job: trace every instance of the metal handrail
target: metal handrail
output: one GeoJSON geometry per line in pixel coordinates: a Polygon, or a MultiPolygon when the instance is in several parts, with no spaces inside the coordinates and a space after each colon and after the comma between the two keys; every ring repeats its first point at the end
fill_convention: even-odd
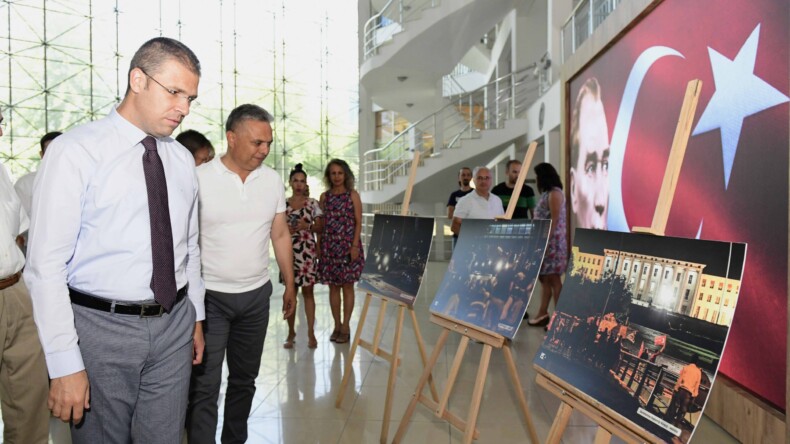
{"type": "Polygon", "coordinates": [[[373,38],[373,33],[378,29],[378,25],[375,29],[370,29],[371,24],[377,21],[389,7],[393,2],[395,0],[389,0],[380,11],[369,18],[366,22],[364,26],[364,38],[365,58],[367,58],[370,53],[373,49],[368,50],[373,38]]]}
{"type": "Polygon", "coordinates": [[[578,3],[573,9],[570,15],[561,28],[561,36],[562,60],[564,61],[573,54],[576,50],[593,32],[603,21],[603,20],[617,8],[621,0],[585,0],[578,3]],[[577,17],[583,14],[587,14],[584,18],[585,31],[581,34],[577,34],[577,17]],[[566,33],[570,29],[570,46],[566,40],[566,33]]]}
{"type": "Polygon", "coordinates": [[[364,59],[366,60],[376,54],[380,45],[391,38],[397,32],[402,28],[395,29],[396,25],[401,25],[407,20],[415,16],[425,10],[436,6],[438,0],[397,0],[389,0],[380,11],[369,18],[366,22],[364,28],[364,59]],[[389,35],[378,35],[379,30],[383,28],[381,24],[383,16],[390,19],[394,30],[389,35]]]}
{"type": "Polygon", "coordinates": [[[527,107],[537,99],[539,94],[538,80],[533,74],[538,63],[534,63],[518,71],[498,78],[475,90],[459,96],[437,110],[413,123],[382,146],[367,151],[362,155],[363,186],[365,190],[381,190],[385,184],[390,183],[398,176],[405,175],[414,151],[419,151],[423,158],[439,154],[444,150],[456,147],[461,140],[479,137],[480,130],[503,128],[505,120],[525,114],[527,107]]]}

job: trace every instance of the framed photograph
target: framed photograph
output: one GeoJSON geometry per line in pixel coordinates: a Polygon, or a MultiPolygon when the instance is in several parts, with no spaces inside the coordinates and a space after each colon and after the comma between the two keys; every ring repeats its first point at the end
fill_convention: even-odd
{"type": "Polygon", "coordinates": [[[559,301],[548,327],[547,335],[533,363],[640,427],[667,442],[689,442],[700,418],[717,373],[739,297],[746,251],[745,244],[582,229],[576,229],[572,257],[559,301]]]}
{"type": "Polygon", "coordinates": [[[550,230],[550,220],[486,220],[468,219],[463,221],[462,228],[446,273],[430,308],[431,312],[474,325],[483,329],[514,339],[525,313],[539,273],[550,230]]]}
{"type": "Polygon", "coordinates": [[[376,214],[366,257],[365,266],[356,288],[412,306],[416,299],[425,271],[429,256],[434,227],[434,218],[376,214]]]}

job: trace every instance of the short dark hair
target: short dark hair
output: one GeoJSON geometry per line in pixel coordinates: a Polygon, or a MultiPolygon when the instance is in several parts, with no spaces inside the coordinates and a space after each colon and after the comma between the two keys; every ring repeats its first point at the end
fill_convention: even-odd
{"type": "Polygon", "coordinates": [[[307,177],[307,173],[304,171],[302,163],[297,163],[291,171],[290,170],[289,181],[296,174],[300,173],[305,175],[305,179],[307,177]]]}
{"type": "Polygon", "coordinates": [[[46,148],[47,144],[59,136],[63,133],[58,131],[52,131],[54,132],[49,132],[44,135],[40,140],[40,144],[42,155],[43,155],[46,150],[46,148]]]}
{"type": "Polygon", "coordinates": [[[176,138],[176,140],[188,149],[193,156],[198,151],[205,148],[212,152],[213,146],[209,140],[201,133],[193,129],[189,129],[180,133],[176,138]]]}
{"type": "Polygon", "coordinates": [[[355,181],[355,177],[349,166],[347,162],[341,159],[336,159],[336,158],[329,161],[325,169],[324,176],[324,182],[327,189],[331,189],[332,187],[330,176],[330,169],[332,165],[336,165],[341,167],[344,171],[345,177],[344,185],[348,192],[354,189],[355,181]]]}
{"type": "Polygon", "coordinates": [[[558,174],[554,167],[550,164],[545,162],[537,165],[533,168],[536,174],[538,192],[545,192],[550,191],[555,187],[563,189],[562,183],[558,174]]]}
{"type": "Polygon", "coordinates": [[[232,110],[227,119],[225,127],[226,131],[233,131],[240,122],[244,120],[253,120],[272,123],[274,119],[272,115],[267,111],[259,106],[252,104],[243,104],[232,110]]]}
{"type": "Polygon", "coordinates": [[[519,166],[522,162],[520,160],[516,159],[511,159],[510,161],[509,159],[505,166],[506,167],[506,171],[508,171],[511,165],[515,164],[519,164],[519,166]]]}
{"type": "Polygon", "coordinates": [[[689,363],[692,364],[697,365],[699,362],[699,356],[697,353],[693,353],[690,358],[690,359],[689,363]]]}
{"type": "MultiPolygon", "coordinates": [[[[458,172],[459,179],[461,174],[464,170],[468,170],[470,173],[470,174],[472,173],[472,169],[470,167],[464,166],[459,169],[459,174],[458,172]]],[[[458,180],[458,182],[459,186],[463,186],[463,184],[461,180],[458,180]]]]}
{"type": "MultiPolygon", "coordinates": [[[[138,68],[142,70],[149,75],[154,75],[159,71],[163,63],[169,60],[176,60],[200,78],[201,72],[201,68],[199,60],[192,50],[179,41],[171,38],[163,37],[156,37],[145,42],[135,53],[130,63],[129,71],[127,75],[127,82],[133,69],[138,68]]],[[[127,84],[127,88],[126,95],[130,90],[130,85],[127,84]]]]}

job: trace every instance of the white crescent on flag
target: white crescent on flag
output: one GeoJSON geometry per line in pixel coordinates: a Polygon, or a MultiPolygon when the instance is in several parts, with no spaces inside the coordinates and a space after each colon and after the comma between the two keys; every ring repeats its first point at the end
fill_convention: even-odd
{"type": "Polygon", "coordinates": [[[618,112],[610,143],[609,172],[610,191],[608,205],[607,230],[626,232],[631,230],[625,215],[622,196],[622,176],[625,151],[636,101],[642,83],[650,67],[658,60],[667,56],[676,56],[685,58],[682,54],[671,48],[663,46],[653,46],[642,52],[635,62],[629,74],[618,112]]]}

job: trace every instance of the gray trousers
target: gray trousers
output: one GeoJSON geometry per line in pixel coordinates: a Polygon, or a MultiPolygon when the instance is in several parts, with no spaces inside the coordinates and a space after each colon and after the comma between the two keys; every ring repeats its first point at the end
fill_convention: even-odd
{"type": "Polygon", "coordinates": [[[255,390],[255,380],[258,374],[269,317],[269,304],[272,291],[272,282],[268,282],[262,287],[248,292],[232,294],[207,290],[205,299],[206,319],[204,323],[205,350],[202,363],[193,370],[186,427],[189,443],[214,443],[218,421],[218,403],[222,374],[222,366],[226,351],[229,374],[226,394],[223,427],[221,438],[222,443],[244,443],[247,439],[247,422],[255,390]]]}
{"type": "Polygon", "coordinates": [[[90,384],[90,407],[81,423],[71,427],[73,444],[133,443],[160,444],[178,444],[181,440],[187,405],[189,381],[192,366],[195,308],[186,296],[171,312],[160,317],[143,318],[133,315],[120,315],[72,304],[76,328],[80,339],[80,348],[90,384]]]}

